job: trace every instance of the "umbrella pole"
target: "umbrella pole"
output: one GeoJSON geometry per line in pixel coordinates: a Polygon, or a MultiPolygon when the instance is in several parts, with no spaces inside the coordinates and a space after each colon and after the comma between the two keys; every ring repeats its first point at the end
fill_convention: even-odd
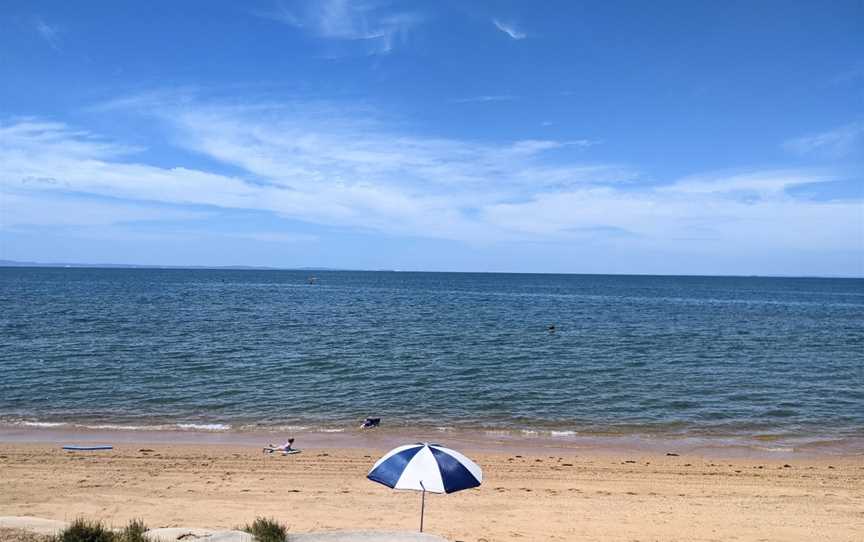
{"type": "Polygon", "coordinates": [[[425,487],[422,492],[421,501],[421,511],[420,530],[421,534],[423,531],[423,524],[425,508],[425,492],[426,494],[425,487]]]}

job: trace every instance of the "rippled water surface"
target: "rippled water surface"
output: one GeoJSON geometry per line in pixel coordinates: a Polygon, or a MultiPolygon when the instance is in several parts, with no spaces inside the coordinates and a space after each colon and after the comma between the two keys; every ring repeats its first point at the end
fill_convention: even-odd
{"type": "Polygon", "coordinates": [[[598,433],[636,432],[669,434],[747,436],[766,440],[795,437],[844,438],[864,436],[864,280],[847,279],[723,278],[358,272],[316,272],[318,283],[307,284],[308,272],[272,271],[47,269],[0,268],[0,420],[6,423],[153,426],[181,424],[219,428],[298,426],[336,429],[351,426],[367,415],[383,416],[390,425],[598,433]]]}

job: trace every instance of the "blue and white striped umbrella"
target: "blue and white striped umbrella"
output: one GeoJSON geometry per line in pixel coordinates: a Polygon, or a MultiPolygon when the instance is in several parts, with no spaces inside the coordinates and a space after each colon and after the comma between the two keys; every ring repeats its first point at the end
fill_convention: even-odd
{"type": "Polygon", "coordinates": [[[423,492],[420,529],[423,530],[423,515],[425,508],[425,492],[450,493],[479,486],[482,481],[482,472],[479,466],[462,454],[437,444],[419,443],[393,449],[376,462],[368,474],[367,478],[391,488],[401,490],[414,490],[423,492]]]}

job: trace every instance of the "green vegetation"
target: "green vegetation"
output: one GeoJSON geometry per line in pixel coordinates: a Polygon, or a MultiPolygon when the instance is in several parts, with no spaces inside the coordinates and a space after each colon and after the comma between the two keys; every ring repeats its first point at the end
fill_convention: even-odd
{"type": "Polygon", "coordinates": [[[109,529],[100,521],[92,521],[81,518],[76,518],[70,526],[59,533],[56,538],[57,542],[117,542],[114,532],[109,529]]]}
{"type": "Polygon", "coordinates": [[[131,520],[120,532],[115,532],[108,528],[100,521],[92,521],[82,518],[78,518],[67,528],[60,532],[57,536],[53,538],[52,542],[146,542],[144,535],[147,529],[142,520],[131,520]]]}
{"type": "MultiPolygon", "coordinates": [[[[65,529],[55,536],[33,534],[23,530],[11,529],[0,529],[0,541],[5,542],[149,542],[144,535],[147,530],[145,523],[139,519],[132,520],[121,530],[115,531],[107,527],[102,521],[77,518],[65,529]]],[[[287,527],[274,519],[257,517],[253,522],[240,529],[251,534],[257,542],[287,542],[287,527]]]]}
{"type": "Polygon", "coordinates": [[[274,519],[258,517],[251,524],[247,524],[242,530],[251,534],[257,542],[286,542],[287,538],[287,527],[274,519]]]}
{"type": "Polygon", "coordinates": [[[147,540],[144,536],[144,533],[148,530],[143,520],[137,519],[133,519],[127,524],[119,534],[117,542],[147,542],[147,540]]]}

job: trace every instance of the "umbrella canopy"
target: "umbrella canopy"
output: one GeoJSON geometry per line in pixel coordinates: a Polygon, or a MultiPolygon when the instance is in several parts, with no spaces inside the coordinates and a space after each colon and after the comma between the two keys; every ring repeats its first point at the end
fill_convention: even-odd
{"type": "Polygon", "coordinates": [[[389,452],[375,463],[367,476],[371,480],[395,489],[426,491],[436,493],[449,493],[479,486],[482,481],[482,472],[479,466],[460,453],[436,444],[418,443],[399,447],[389,452]]]}

